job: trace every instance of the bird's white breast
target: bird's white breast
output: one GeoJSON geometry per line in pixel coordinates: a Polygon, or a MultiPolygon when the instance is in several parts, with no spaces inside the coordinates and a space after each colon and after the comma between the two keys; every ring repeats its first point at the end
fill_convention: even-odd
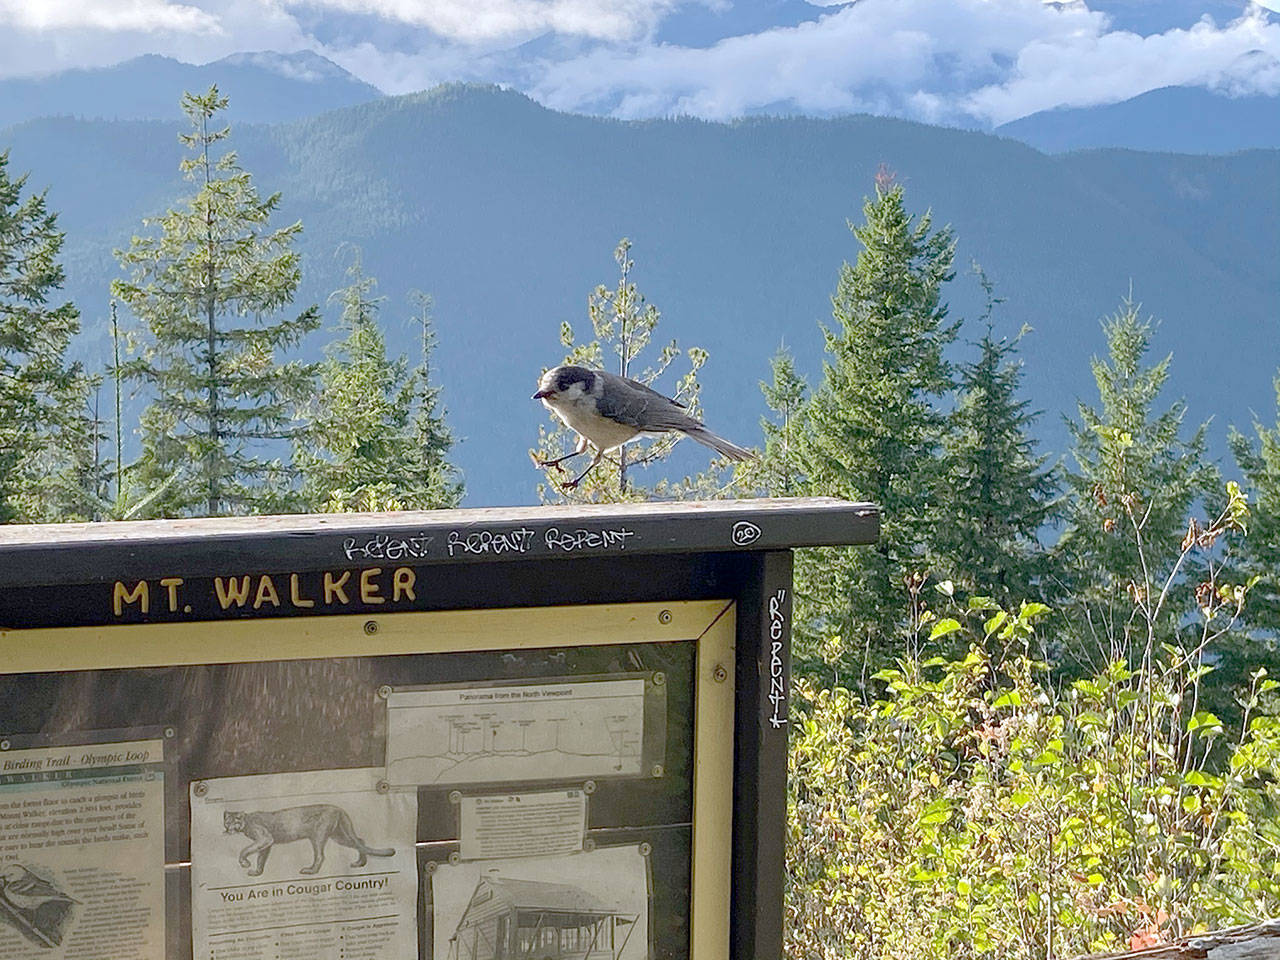
{"type": "Polygon", "coordinates": [[[583,392],[581,384],[575,384],[567,390],[553,397],[542,398],[544,405],[569,427],[598,449],[604,451],[613,449],[634,438],[640,432],[630,425],[620,424],[599,414],[595,396],[583,392]]]}

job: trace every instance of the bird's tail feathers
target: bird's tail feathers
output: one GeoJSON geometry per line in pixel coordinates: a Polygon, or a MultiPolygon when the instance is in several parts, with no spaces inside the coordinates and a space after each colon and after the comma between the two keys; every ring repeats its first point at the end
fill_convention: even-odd
{"type": "Polygon", "coordinates": [[[756,454],[752,451],[739,446],[715,434],[703,427],[683,430],[685,434],[695,440],[713,449],[721,455],[731,460],[738,461],[744,461],[754,459],[756,454]]]}

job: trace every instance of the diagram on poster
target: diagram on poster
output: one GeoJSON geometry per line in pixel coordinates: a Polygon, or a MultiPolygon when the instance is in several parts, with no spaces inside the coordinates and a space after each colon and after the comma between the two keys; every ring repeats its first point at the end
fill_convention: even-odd
{"type": "Polygon", "coordinates": [[[386,775],[390,784],[439,786],[641,775],[643,768],[645,685],[643,677],[613,680],[470,686],[455,685],[392,691],[387,695],[388,711],[386,775]]]}
{"type": "Polygon", "coordinates": [[[556,857],[437,865],[431,875],[431,911],[434,936],[426,960],[492,960],[496,957],[525,957],[590,958],[594,960],[646,960],[650,957],[648,929],[649,884],[648,859],[637,844],[556,857]]]}
{"type": "Polygon", "coordinates": [[[163,960],[165,945],[164,885],[163,740],[132,741],[0,751],[0,959],[90,960],[102,956],[102,943],[111,942],[112,960],[163,960]]]}
{"type": "Polygon", "coordinates": [[[416,793],[378,791],[381,769],[354,769],[235,777],[193,782],[191,792],[192,918],[194,956],[203,960],[397,960],[417,954],[416,793]]]}

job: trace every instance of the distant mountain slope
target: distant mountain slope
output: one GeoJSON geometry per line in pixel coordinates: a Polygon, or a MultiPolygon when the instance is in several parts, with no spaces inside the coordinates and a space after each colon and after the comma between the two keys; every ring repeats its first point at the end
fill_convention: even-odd
{"type": "Polygon", "coordinates": [[[237,54],[209,64],[194,65],[157,55],[141,56],[109,68],[72,70],[41,78],[0,80],[0,128],[37,117],[66,116],[113,119],[170,119],[179,116],[178,102],[184,90],[202,91],[214,82],[232,99],[230,118],[244,122],[275,122],[291,120],[377,99],[382,93],[318,54],[304,52],[289,54],[262,52],[237,54]]]}
{"type": "Polygon", "coordinates": [[[1138,150],[1201,154],[1218,154],[1257,148],[1280,148],[1280,96],[1255,95],[1233,98],[1196,87],[1162,87],[1120,103],[1082,108],[1063,108],[1037,113],[997,127],[995,134],[1010,137],[1050,153],[1089,148],[1126,148],[1138,150]]]}
{"type": "MultiPolygon", "coordinates": [[[[785,341],[814,375],[840,263],[858,254],[845,219],[857,220],[879,163],[889,163],[906,185],[910,207],[955,225],[958,279],[946,290],[954,315],[975,317],[982,294],[966,270],[971,258],[982,263],[1006,301],[996,312],[1000,331],[1034,325],[1023,349],[1031,398],[1048,412],[1041,426],[1049,450],[1065,448],[1058,412],[1073,412],[1075,398],[1094,396],[1088,358],[1104,348],[1097,321],[1130,290],[1162,321],[1155,350],[1175,352],[1173,395],[1186,394],[1194,418],[1216,417],[1215,433],[1273,409],[1272,378],[1280,361],[1280,194],[1280,150],[1221,157],[1164,156],[1108,150],[1053,157],[996,136],[876,118],[751,120],[727,125],[688,120],[628,123],[549,112],[520,95],[491,88],[447,87],[426,94],[384,99],[288,125],[238,127],[232,141],[264,190],[284,191],[280,223],[299,216],[304,222],[304,302],[321,302],[344,278],[339,245],[356,243],[389,302],[383,317],[394,345],[412,350],[404,293],[415,287],[434,294],[440,341],[435,365],[454,424],[472,503],[529,502],[537,476],[524,455],[545,413],[527,398],[539,369],[560,359],[559,324],[567,319],[586,327],[586,296],[595,284],[617,280],[610,253],[620,236],[632,237],[639,288],[664,312],[660,333],[711,351],[703,379],[706,414],[713,428],[739,442],[756,443],[769,356],[785,341]]],[[[31,170],[67,229],[69,292],[85,311],[88,352],[105,355],[106,284],[117,271],[110,251],[181,192],[175,124],[41,120],[0,133],[16,170],[31,170]]],[[[685,451],[681,468],[696,469],[707,462],[700,449],[685,451]]]]}

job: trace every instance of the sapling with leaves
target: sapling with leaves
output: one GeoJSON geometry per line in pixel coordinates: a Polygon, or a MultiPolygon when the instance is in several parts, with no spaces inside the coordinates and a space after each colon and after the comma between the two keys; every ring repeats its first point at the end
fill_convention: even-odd
{"type": "MultiPolygon", "coordinates": [[[[1239,732],[1228,738],[1229,723],[1204,707],[1201,695],[1210,666],[1203,654],[1233,629],[1250,591],[1213,560],[1226,541],[1240,539],[1250,518],[1245,496],[1230,484],[1221,513],[1197,521],[1168,545],[1183,569],[1205,558],[1199,606],[1182,613],[1198,624],[1187,645],[1151,643],[1152,655],[1138,664],[1116,659],[1090,675],[1060,686],[1037,654],[1054,622],[1041,602],[1002,606],[987,596],[961,596],[949,580],[929,587],[918,577],[907,621],[915,640],[905,656],[873,677],[880,694],[869,701],[840,686],[823,690],[805,677],[797,681],[790,752],[787,955],[836,960],[1040,960],[1163,943],[1194,930],[1248,922],[1280,913],[1280,784],[1280,718],[1259,708],[1277,686],[1262,670],[1255,672],[1245,694],[1239,732]],[[920,658],[947,642],[955,654],[920,658]]],[[[1131,593],[1130,647],[1142,649],[1176,596],[1165,580],[1148,595],[1131,593]]]]}
{"type": "MultiPolygon", "coordinates": [[[[594,339],[580,343],[570,323],[562,324],[561,341],[567,353],[563,363],[593,369],[611,370],[651,388],[683,354],[688,360],[688,370],[677,379],[674,390],[665,394],[681,405],[690,418],[701,419],[698,373],[709,355],[697,346],[682,351],[674,339],[660,346],[652,360],[646,360],[661,314],[640,292],[632,277],[631,242],[624,238],[613,253],[620,272],[617,287],[598,286],[588,297],[588,312],[594,339]]],[[[675,431],[636,439],[605,458],[602,464],[582,475],[578,483],[567,489],[564,462],[572,459],[580,438],[557,419],[554,427],[540,426],[537,447],[529,453],[535,465],[546,471],[546,480],[537,487],[543,502],[568,500],[575,502],[621,502],[647,499],[652,494],[676,499],[695,491],[702,496],[715,496],[710,473],[676,482],[661,481],[648,491],[635,482],[636,471],[667,461],[681,435],[675,431]]]]}

